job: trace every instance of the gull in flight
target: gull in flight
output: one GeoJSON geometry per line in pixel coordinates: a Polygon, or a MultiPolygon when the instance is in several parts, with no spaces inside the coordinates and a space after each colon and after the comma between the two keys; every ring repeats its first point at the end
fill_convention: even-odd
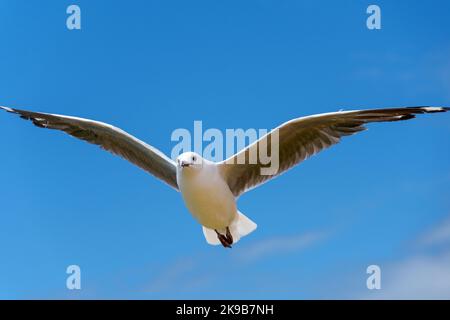
{"type": "Polygon", "coordinates": [[[61,130],[70,135],[96,145],[133,163],[149,173],[162,180],[176,190],[181,192],[184,202],[191,213],[202,226],[204,235],[209,244],[230,247],[242,237],[247,235],[256,229],[257,225],[238,210],[236,203],[237,198],[245,192],[281,174],[318,152],[339,142],[341,138],[365,130],[365,124],[373,122],[398,121],[412,119],[417,114],[443,112],[450,111],[445,107],[413,107],[344,111],[332,112],[297,118],[284,123],[228,159],[220,162],[211,162],[192,152],[186,152],[180,155],[175,162],[154,147],[149,145],[120,129],[106,123],[70,116],[27,111],[5,107],[0,108],[32,122],[37,127],[61,130]],[[278,137],[278,150],[279,166],[277,171],[267,175],[261,174],[262,163],[240,163],[236,160],[241,156],[249,156],[258,146],[263,139],[267,139],[276,133],[278,137]]]}

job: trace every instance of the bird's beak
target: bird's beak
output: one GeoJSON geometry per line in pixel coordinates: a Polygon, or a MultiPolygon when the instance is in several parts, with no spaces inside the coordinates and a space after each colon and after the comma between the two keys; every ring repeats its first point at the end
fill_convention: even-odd
{"type": "Polygon", "coordinates": [[[180,164],[181,167],[189,167],[190,165],[191,164],[183,161],[181,161],[180,164]]]}

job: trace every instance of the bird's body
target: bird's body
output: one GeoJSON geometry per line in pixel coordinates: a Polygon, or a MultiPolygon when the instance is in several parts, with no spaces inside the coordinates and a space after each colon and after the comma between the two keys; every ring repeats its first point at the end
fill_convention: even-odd
{"type": "Polygon", "coordinates": [[[273,130],[268,134],[224,161],[216,163],[204,159],[196,153],[188,152],[181,154],[175,162],[158,150],[120,129],[105,123],[82,118],[14,109],[5,107],[0,108],[12,113],[19,114],[21,118],[32,121],[37,127],[61,130],[75,137],[100,146],[104,149],[124,158],[165,182],[173,188],[181,193],[186,206],[194,217],[203,227],[204,236],[209,244],[229,247],[256,229],[256,224],[236,209],[236,198],[251,189],[260,185],[281,174],[320,151],[338,143],[342,137],[352,135],[366,129],[365,124],[373,122],[398,121],[412,119],[417,114],[443,112],[450,110],[444,107],[414,107],[345,111],[333,112],[298,118],[286,122],[273,130]],[[261,146],[266,146],[272,155],[276,153],[276,170],[265,170],[267,163],[258,158],[256,163],[250,162],[241,163],[238,159],[250,159],[252,154],[257,154],[261,146]]]}
{"type": "MultiPolygon", "coordinates": [[[[196,170],[192,167],[187,167],[177,166],[177,182],[186,206],[200,224],[209,229],[224,230],[237,218],[237,214],[236,200],[225,181],[220,174],[216,164],[205,159],[200,163],[192,165],[201,167],[201,170],[196,170]]],[[[186,153],[184,157],[188,158],[192,156],[197,157],[199,156],[192,153],[186,153]]]]}
{"type": "Polygon", "coordinates": [[[203,227],[203,232],[208,243],[215,245],[222,243],[226,247],[230,247],[232,243],[236,243],[242,237],[256,229],[256,224],[238,211],[236,204],[236,199],[223,176],[220,166],[216,163],[204,159],[199,155],[193,152],[187,152],[180,155],[177,159],[177,166],[176,177],[178,186],[186,206],[193,216],[203,227]]]}

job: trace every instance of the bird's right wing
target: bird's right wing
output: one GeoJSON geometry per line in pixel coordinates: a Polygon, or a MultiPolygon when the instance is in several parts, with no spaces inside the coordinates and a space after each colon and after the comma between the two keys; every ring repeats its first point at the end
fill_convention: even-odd
{"type": "Polygon", "coordinates": [[[450,109],[442,107],[407,107],[401,108],[343,111],[320,114],[293,119],[277,127],[268,134],[231,157],[218,164],[221,173],[233,194],[237,197],[246,191],[259,185],[278,175],[320,151],[339,142],[341,137],[352,135],[366,129],[364,125],[373,122],[396,121],[414,118],[416,114],[440,112],[444,112],[450,109]],[[263,142],[266,149],[264,153],[272,154],[275,150],[272,145],[272,138],[276,133],[278,137],[277,141],[279,166],[277,171],[269,174],[261,174],[261,169],[268,166],[262,163],[259,152],[263,142]],[[257,161],[250,163],[251,154],[256,155],[257,161]],[[242,158],[246,163],[239,162],[242,158]]]}
{"type": "Polygon", "coordinates": [[[111,125],[101,122],[75,117],[27,111],[0,106],[0,108],[12,113],[17,114],[23,119],[32,121],[34,125],[42,128],[55,129],[63,131],[70,135],[98,146],[131,162],[165,182],[178,191],[176,176],[176,164],[159,150],[149,145],[120,129],[111,125]]]}

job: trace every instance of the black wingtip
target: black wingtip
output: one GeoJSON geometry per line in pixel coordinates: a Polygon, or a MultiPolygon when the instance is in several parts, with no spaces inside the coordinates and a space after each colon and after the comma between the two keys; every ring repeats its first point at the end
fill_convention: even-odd
{"type": "Polygon", "coordinates": [[[407,120],[412,119],[417,117],[413,114],[408,114],[406,115],[402,115],[400,119],[398,120],[407,120]]]}
{"type": "Polygon", "coordinates": [[[27,111],[11,108],[3,106],[0,106],[0,109],[2,109],[10,113],[16,114],[17,115],[22,119],[31,121],[36,127],[43,128],[47,128],[45,124],[39,121],[32,116],[27,114],[26,115],[27,111]]]}

